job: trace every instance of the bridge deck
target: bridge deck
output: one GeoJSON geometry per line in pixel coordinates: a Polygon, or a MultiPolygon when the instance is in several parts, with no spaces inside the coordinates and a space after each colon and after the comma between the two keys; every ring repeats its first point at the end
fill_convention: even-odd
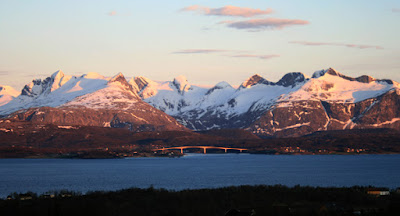
{"type": "Polygon", "coordinates": [[[229,150],[236,150],[241,152],[246,151],[248,151],[248,149],[242,148],[235,148],[227,147],[209,146],[178,146],[174,147],[170,147],[158,149],[153,149],[156,151],[162,151],[166,150],[179,149],[181,152],[182,154],[184,149],[203,149],[205,155],[207,149],[220,149],[225,150],[226,153],[228,149],[229,150]]]}

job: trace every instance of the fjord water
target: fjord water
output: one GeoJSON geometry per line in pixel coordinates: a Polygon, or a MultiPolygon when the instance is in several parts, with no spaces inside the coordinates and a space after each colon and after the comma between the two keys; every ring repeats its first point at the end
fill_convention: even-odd
{"type": "Polygon", "coordinates": [[[365,186],[369,185],[393,188],[400,187],[400,155],[301,155],[297,156],[285,155],[220,154],[190,154],[180,158],[137,158],[115,159],[94,159],[90,160],[72,159],[0,159],[0,197],[4,197],[13,192],[23,192],[30,191],[38,193],[64,189],[83,192],[101,190],[116,190],[134,187],[146,188],[152,186],[156,188],[164,188],[173,190],[222,187],[236,185],[257,185],[262,184],[271,185],[280,184],[290,186],[298,185],[323,186],[333,186],[337,187],[359,185],[365,186]]]}

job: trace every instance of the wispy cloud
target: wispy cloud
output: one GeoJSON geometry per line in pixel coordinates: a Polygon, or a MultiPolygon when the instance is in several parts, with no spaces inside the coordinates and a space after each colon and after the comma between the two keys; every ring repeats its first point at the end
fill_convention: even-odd
{"type": "Polygon", "coordinates": [[[263,55],[247,54],[244,54],[240,55],[233,55],[229,57],[242,58],[256,58],[264,60],[267,60],[273,58],[280,57],[280,55],[263,55]]]}
{"type": "Polygon", "coordinates": [[[264,10],[260,9],[256,9],[243,7],[239,7],[230,5],[219,8],[211,8],[203,6],[195,5],[191,5],[180,10],[183,11],[194,11],[205,15],[226,16],[247,17],[251,17],[255,16],[262,15],[270,14],[274,12],[272,9],[266,9],[264,10]]]}
{"type": "Polygon", "coordinates": [[[10,74],[10,72],[8,71],[0,71],[0,76],[5,76],[10,74]]]}
{"type": "Polygon", "coordinates": [[[394,8],[393,7],[392,12],[399,13],[400,13],[400,8],[394,8]]]}
{"type": "Polygon", "coordinates": [[[323,42],[319,42],[301,41],[292,41],[288,43],[299,44],[309,46],[340,46],[352,48],[365,49],[373,48],[374,49],[384,49],[383,47],[374,45],[367,45],[351,44],[341,43],[323,42]]]}
{"type": "Polygon", "coordinates": [[[119,14],[115,11],[110,11],[112,12],[107,13],[107,15],[111,16],[115,16],[119,14]]]}
{"type": "Polygon", "coordinates": [[[131,16],[131,13],[127,12],[129,13],[121,13],[114,10],[112,11],[111,11],[108,13],[106,14],[109,16],[115,16],[122,17],[131,16]]]}
{"type": "Polygon", "coordinates": [[[197,54],[214,53],[227,52],[227,50],[210,49],[188,49],[184,50],[180,50],[172,53],[175,54],[197,54]]]}
{"type": "Polygon", "coordinates": [[[250,51],[238,50],[228,50],[210,49],[188,49],[184,50],[180,50],[172,53],[173,54],[219,54],[219,56],[229,57],[238,58],[254,58],[266,60],[277,57],[280,57],[280,55],[274,55],[276,54],[271,55],[267,55],[253,54],[252,55],[250,51]],[[241,54],[241,53],[245,53],[246,54],[241,54]]]}
{"type": "Polygon", "coordinates": [[[306,25],[310,23],[306,20],[290,19],[268,18],[265,19],[253,19],[242,21],[223,21],[219,23],[222,24],[227,24],[228,27],[239,29],[253,30],[254,31],[269,29],[281,29],[289,26],[300,25],[306,25]]]}
{"type": "Polygon", "coordinates": [[[52,75],[50,74],[46,74],[42,73],[44,74],[28,74],[24,76],[27,77],[32,77],[36,78],[41,77],[48,77],[52,75]]]}

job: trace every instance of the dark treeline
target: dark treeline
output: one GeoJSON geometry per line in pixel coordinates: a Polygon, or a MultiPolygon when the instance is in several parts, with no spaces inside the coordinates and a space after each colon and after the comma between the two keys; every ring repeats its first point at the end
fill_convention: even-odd
{"type": "Polygon", "coordinates": [[[395,191],[391,191],[390,195],[380,196],[368,194],[370,190],[379,190],[366,187],[334,188],[308,187],[289,187],[278,185],[274,186],[245,186],[210,189],[172,191],[151,188],[145,189],[129,189],[113,192],[90,192],[85,195],[69,192],[62,192],[37,196],[36,194],[11,194],[7,200],[0,200],[0,215],[72,215],[76,216],[83,215],[172,215],[176,216],[183,215],[187,216],[196,215],[218,216],[229,215],[350,215],[400,215],[400,195],[395,191]]]}

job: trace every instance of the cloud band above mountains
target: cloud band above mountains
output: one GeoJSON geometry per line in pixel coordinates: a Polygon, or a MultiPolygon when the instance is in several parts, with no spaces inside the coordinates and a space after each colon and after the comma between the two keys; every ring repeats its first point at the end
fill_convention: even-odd
{"type": "Polygon", "coordinates": [[[0,76],[5,76],[10,74],[10,72],[8,71],[0,71],[0,76]]]}
{"type": "Polygon", "coordinates": [[[208,53],[212,53],[227,52],[227,50],[208,49],[188,49],[184,50],[180,50],[172,53],[175,54],[197,54],[208,53]]]}
{"type": "Polygon", "coordinates": [[[219,8],[211,8],[203,6],[195,5],[191,5],[180,10],[183,11],[192,11],[200,13],[205,15],[224,16],[248,17],[251,17],[260,15],[264,15],[273,13],[273,9],[266,9],[264,10],[260,9],[256,9],[243,7],[239,7],[230,5],[219,8]]]}
{"type": "Polygon", "coordinates": [[[288,19],[270,18],[266,18],[264,19],[253,19],[242,21],[223,21],[219,23],[222,24],[227,24],[228,27],[239,29],[255,30],[276,29],[281,29],[289,26],[300,25],[305,25],[309,24],[309,22],[305,20],[293,19],[288,19]]]}
{"type": "MultiPolygon", "coordinates": [[[[266,18],[262,18],[254,19],[255,18],[247,20],[232,20],[222,21],[218,24],[226,24],[227,27],[238,29],[244,29],[250,31],[259,31],[269,29],[281,29],[290,26],[301,25],[305,25],[310,23],[306,20],[294,19],[266,18]]],[[[179,11],[190,11],[199,13],[204,15],[211,16],[237,17],[248,18],[256,16],[261,16],[270,14],[274,12],[273,10],[269,8],[264,10],[260,9],[249,8],[243,7],[239,7],[230,5],[218,8],[213,8],[202,6],[197,5],[193,5],[184,8],[179,11]]]]}
{"type": "Polygon", "coordinates": [[[209,49],[188,49],[184,50],[181,50],[173,52],[172,54],[203,54],[222,53],[226,53],[220,56],[223,56],[237,58],[254,58],[259,59],[266,60],[277,57],[280,57],[280,55],[272,54],[268,55],[252,54],[239,54],[237,53],[249,52],[247,51],[227,50],[209,49]]]}
{"type": "Polygon", "coordinates": [[[323,42],[319,42],[301,41],[292,41],[288,43],[299,44],[309,46],[340,46],[352,48],[365,49],[373,48],[374,49],[384,49],[383,47],[374,45],[367,45],[351,44],[341,43],[323,42]]]}
{"type": "Polygon", "coordinates": [[[245,54],[241,55],[234,55],[230,57],[241,58],[256,58],[266,60],[273,58],[280,57],[280,55],[260,55],[248,54],[245,54]]]}

